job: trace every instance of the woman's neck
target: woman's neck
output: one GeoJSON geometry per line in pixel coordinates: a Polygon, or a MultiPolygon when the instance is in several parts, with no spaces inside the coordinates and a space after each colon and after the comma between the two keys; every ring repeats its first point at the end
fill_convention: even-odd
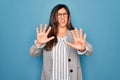
{"type": "Polygon", "coordinates": [[[62,28],[59,28],[58,26],[58,34],[57,35],[62,38],[66,36],[67,32],[67,28],[66,27],[62,28]]]}

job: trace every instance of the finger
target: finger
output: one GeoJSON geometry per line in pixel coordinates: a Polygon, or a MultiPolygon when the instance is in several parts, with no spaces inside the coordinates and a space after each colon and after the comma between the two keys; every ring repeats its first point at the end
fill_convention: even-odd
{"type": "Polygon", "coordinates": [[[48,41],[52,40],[53,38],[54,40],[54,36],[53,36],[49,38],[48,37],[48,41]]]}
{"type": "Polygon", "coordinates": [[[75,34],[77,38],[79,37],[77,28],[75,28],[75,34]]]}
{"type": "Polygon", "coordinates": [[[85,33],[83,39],[86,40],[86,35],[85,33]]]}
{"type": "Polygon", "coordinates": [[[71,31],[73,38],[74,39],[76,39],[75,32],[73,31],[71,31]]]}
{"type": "Polygon", "coordinates": [[[40,34],[42,31],[42,24],[40,24],[40,34]]]}
{"type": "Polygon", "coordinates": [[[38,29],[39,28],[36,28],[36,32],[37,36],[39,32],[38,29]]]}
{"type": "Polygon", "coordinates": [[[82,29],[80,29],[80,37],[82,40],[82,29]]]}
{"type": "Polygon", "coordinates": [[[51,27],[49,27],[46,33],[48,35],[51,29],[51,27]]]}
{"type": "Polygon", "coordinates": [[[46,25],[45,23],[43,32],[46,32],[47,23],[46,25]]]}
{"type": "Polygon", "coordinates": [[[69,46],[70,46],[74,48],[74,45],[72,43],[68,42],[65,43],[69,46]]]}

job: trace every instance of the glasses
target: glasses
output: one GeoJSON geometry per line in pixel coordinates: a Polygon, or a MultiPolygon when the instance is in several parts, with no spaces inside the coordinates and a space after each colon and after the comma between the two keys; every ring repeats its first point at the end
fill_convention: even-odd
{"type": "Polygon", "coordinates": [[[66,18],[68,15],[67,13],[59,13],[57,14],[58,18],[61,18],[62,16],[66,18]]]}

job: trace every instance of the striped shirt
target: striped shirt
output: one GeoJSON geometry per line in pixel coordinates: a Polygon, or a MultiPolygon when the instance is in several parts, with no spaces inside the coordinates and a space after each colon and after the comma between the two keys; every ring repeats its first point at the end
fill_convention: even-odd
{"type": "MultiPolygon", "coordinates": [[[[69,70],[68,67],[69,69],[68,64],[68,57],[66,51],[67,44],[66,46],[66,44],[67,36],[63,38],[58,37],[57,36],[58,42],[55,47],[54,45],[52,50],[53,54],[53,72],[51,80],[70,80],[69,74],[69,70]]],[[[84,52],[77,51],[79,55],[81,55],[85,54],[88,50],[87,46],[86,49],[84,52]]],[[[36,48],[43,48],[45,45],[44,43],[41,47],[39,47],[37,44],[37,40],[34,41],[36,48]]]]}
{"type": "Polygon", "coordinates": [[[68,60],[67,62],[68,58],[66,54],[66,45],[67,47],[66,42],[67,37],[62,38],[58,37],[57,36],[58,40],[58,44],[57,42],[56,46],[53,47],[53,71],[52,80],[69,80],[68,71],[68,60]]]}

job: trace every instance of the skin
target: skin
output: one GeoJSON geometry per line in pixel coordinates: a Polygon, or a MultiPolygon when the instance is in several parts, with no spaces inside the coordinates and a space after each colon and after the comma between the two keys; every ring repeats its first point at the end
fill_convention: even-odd
{"type": "Polygon", "coordinates": [[[58,22],[58,34],[57,35],[62,38],[65,36],[66,36],[67,30],[67,29],[66,25],[68,20],[68,16],[66,10],[64,8],[60,8],[62,9],[58,10],[58,18],[57,16],[58,22]]]}
{"type": "MultiPolygon", "coordinates": [[[[67,45],[72,47],[76,49],[77,50],[81,51],[82,53],[86,48],[86,34],[83,35],[82,33],[82,29],[81,28],[79,32],[77,29],[78,28],[74,28],[76,29],[71,31],[74,41],[74,43],[66,42],[67,45]]],[[[62,9],[58,10],[58,17],[57,15],[58,22],[58,31],[57,36],[61,37],[61,38],[65,37],[67,32],[67,28],[66,25],[68,20],[68,16],[66,10],[64,8],[60,8],[62,9]]],[[[37,45],[40,46],[43,44],[44,44],[53,39],[55,38],[53,36],[49,38],[47,36],[49,33],[51,29],[51,28],[50,26],[47,32],[45,32],[46,30],[46,26],[47,26],[45,23],[43,31],[42,29],[42,24],[40,24],[40,33],[37,27],[36,29],[37,37],[37,45]]]]}

